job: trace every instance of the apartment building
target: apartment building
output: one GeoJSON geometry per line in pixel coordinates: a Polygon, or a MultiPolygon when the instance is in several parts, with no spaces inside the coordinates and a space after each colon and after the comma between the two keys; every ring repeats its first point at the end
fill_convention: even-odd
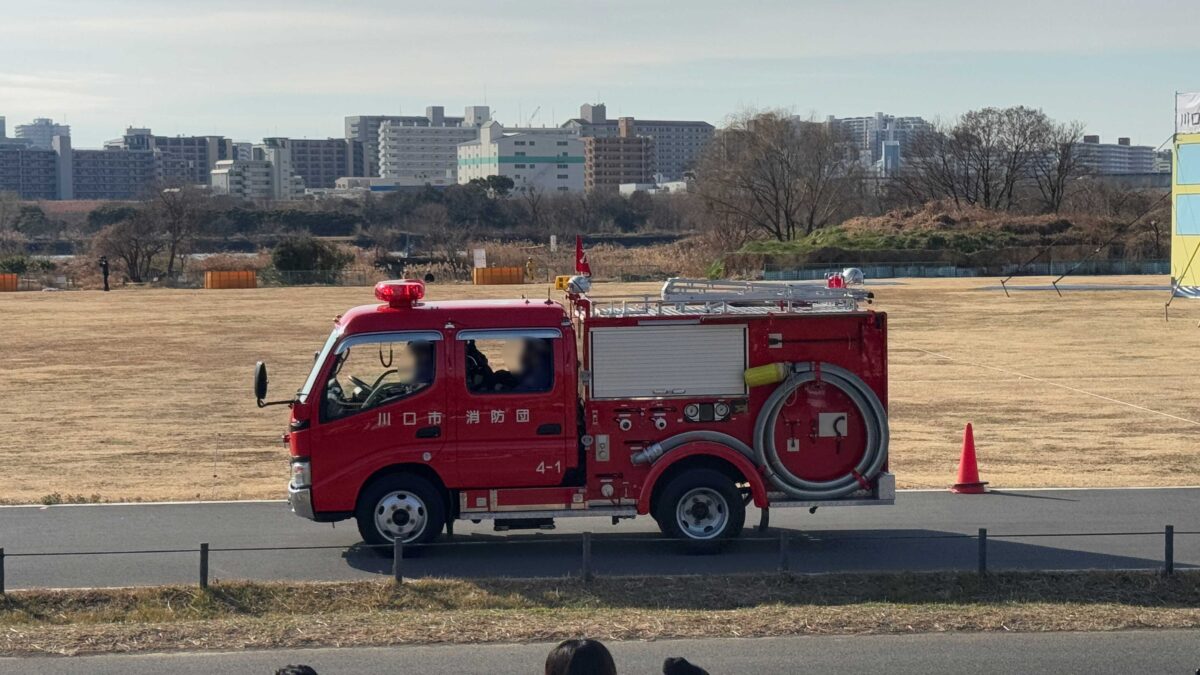
{"type": "MultiPolygon", "coordinates": [[[[630,118],[633,122],[634,135],[654,138],[656,171],[668,180],[681,178],[695,167],[708,143],[712,140],[715,130],[712,124],[700,121],[658,120],[643,120],[630,118]]],[[[562,129],[572,131],[581,137],[611,138],[619,136],[618,120],[607,118],[605,104],[600,103],[581,105],[580,117],[569,120],[562,125],[562,129]]]]}
{"type": "Polygon", "coordinates": [[[252,158],[248,160],[220,160],[210,174],[213,193],[228,195],[241,199],[259,201],[282,201],[298,199],[304,195],[305,185],[302,178],[294,172],[291,161],[291,151],[283,138],[264,139],[264,143],[253,148],[252,158]]]}
{"type": "Polygon", "coordinates": [[[57,171],[58,155],[53,149],[28,147],[22,143],[0,143],[0,192],[13,192],[27,200],[52,200],[58,198],[58,175],[57,171]]]}
{"type": "Polygon", "coordinates": [[[1099,135],[1084,135],[1083,142],[1078,145],[1081,163],[1090,173],[1099,175],[1142,174],[1155,173],[1156,163],[1156,155],[1155,148],[1148,146],[1134,146],[1129,137],[1119,137],[1117,143],[1101,143],[1099,135]]]}
{"type": "Polygon", "coordinates": [[[618,135],[614,137],[586,137],[582,139],[584,151],[584,189],[590,192],[596,190],[618,193],[622,184],[646,184],[654,182],[655,168],[655,140],[650,137],[635,135],[633,118],[623,117],[618,119],[618,135]]]}
{"type": "Polygon", "coordinates": [[[155,151],[148,150],[100,149],[81,149],[70,152],[72,193],[70,198],[82,200],[132,200],[144,198],[158,184],[157,167],[158,163],[155,151]]]}
{"type": "Polygon", "coordinates": [[[32,123],[15,126],[15,137],[28,143],[30,147],[50,150],[55,136],[70,137],[70,125],[55,124],[51,118],[37,118],[32,123]]]}
{"type": "Polygon", "coordinates": [[[458,146],[458,183],[465,184],[474,179],[496,175],[513,179],[515,191],[563,192],[582,191],[584,187],[584,150],[582,140],[570,131],[537,133],[507,133],[499,123],[493,121],[483,126],[478,139],[466,142],[458,146]]]}
{"type": "Polygon", "coordinates": [[[361,142],[338,138],[318,139],[266,138],[263,143],[287,148],[290,152],[290,159],[293,172],[303,179],[306,188],[320,189],[333,188],[338,178],[361,176],[361,165],[354,162],[357,156],[361,162],[361,142]]]}
{"type": "Polygon", "coordinates": [[[159,163],[158,172],[159,178],[167,184],[209,185],[211,172],[219,161],[236,159],[236,149],[233,141],[222,136],[170,136],[154,135],[149,128],[131,128],[127,129],[123,137],[105,143],[105,149],[143,150],[156,150],[159,163]]]}
{"type": "Polygon", "coordinates": [[[874,166],[884,173],[892,172],[898,169],[915,138],[922,133],[933,131],[933,126],[921,117],[901,117],[880,112],[870,116],[840,118],[829,116],[826,123],[835,128],[856,148],[860,164],[870,167],[874,166]]]}
{"type": "MultiPolygon", "coordinates": [[[[424,116],[357,115],[345,117],[345,139],[360,142],[362,149],[361,161],[354,175],[369,177],[381,177],[381,128],[385,123],[401,128],[437,127],[442,128],[477,128],[490,118],[490,109],[486,106],[467,106],[462,117],[444,115],[444,106],[428,106],[424,116]]],[[[419,166],[422,160],[416,159],[413,167],[404,166],[403,152],[394,148],[389,153],[393,171],[403,172],[410,168],[414,173],[426,170],[419,166]]],[[[402,144],[410,139],[408,134],[400,134],[396,140],[402,144]]]]}

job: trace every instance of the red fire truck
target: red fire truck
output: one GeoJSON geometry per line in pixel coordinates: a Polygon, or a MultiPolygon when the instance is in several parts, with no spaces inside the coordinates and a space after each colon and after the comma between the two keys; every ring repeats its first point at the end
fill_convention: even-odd
{"type": "MultiPolygon", "coordinates": [[[[617,299],[590,297],[587,277],[560,282],[566,292],[563,303],[547,299],[425,301],[423,283],[410,280],[379,283],[374,291],[380,303],[353,308],[338,318],[304,385],[290,401],[291,419],[285,438],[291,455],[290,505],[295,514],[320,522],[356,518],[362,538],[370,544],[430,542],[457,520],[493,520],[497,529],[552,527],[553,519],[578,516],[653,517],[663,532],[700,548],[715,547],[741,532],[749,503],[762,509],[764,527],[769,508],[892,504],[896,488],[888,467],[886,314],[861,308],[872,296],[860,287],[671,279],[659,296],[617,299]]],[[[266,406],[266,367],[259,363],[254,384],[259,405],[266,406]]]]}

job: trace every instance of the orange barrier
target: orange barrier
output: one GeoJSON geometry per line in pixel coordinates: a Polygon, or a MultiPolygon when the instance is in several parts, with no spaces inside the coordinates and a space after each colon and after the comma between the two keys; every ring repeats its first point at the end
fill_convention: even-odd
{"type": "Polygon", "coordinates": [[[490,268],[474,268],[472,276],[474,285],[524,284],[524,276],[524,268],[520,267],[492,267],[490,268]]]}
{"type": "Polygon", "coordinates": [[[19,278],[17,274],[11,273],[0,274],[0,292],[14,292],[18,290],[19,284],[19,278]]]}
{"type": "Polygon", "coordinates": [[[241,270],[237,271],[205,271],[204,289],[236,289],[257,288],[256,272],[252,270],[241,270]]]}

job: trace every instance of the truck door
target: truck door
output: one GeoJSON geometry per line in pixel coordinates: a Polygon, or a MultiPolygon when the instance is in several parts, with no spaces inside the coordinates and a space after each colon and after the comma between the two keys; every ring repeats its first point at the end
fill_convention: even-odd
{"type": "Polygon", "coordinates": [[[567,390],[575,381],[564,372],[566,353],[561,330],[542,327],[542,329],[460,330],[455,341],[455,380],[450,399],[453,410],[456,465],[459,473],[459,484],[464,487],[527,487],[560,485],[567,470],[569,454],[574,449],[573,426],[567,418],[575,412],[567,404],[567,390]]]}
{"type": "Polygon", "coordinates": [[[312,463],[315,509],[319,510],[345,510],[352,507],[364,478],[380,467],[401,462],[414,462],[429,465],[449,483],[453,475],[453,457],[445,455],[448,354],[440,331],[405,331],[354,335],[342,340],[333,352],[320,389],[320,420],[312,463]]]}

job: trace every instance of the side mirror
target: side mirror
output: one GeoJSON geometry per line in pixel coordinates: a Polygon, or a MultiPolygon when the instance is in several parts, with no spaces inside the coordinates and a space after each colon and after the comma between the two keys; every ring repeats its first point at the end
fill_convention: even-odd
{"type": "Polygon", "coordinates": [[[256,363],[254,377],[254,392],[259,405],[261,406],[266,397],[268,389],[268,380],[267,369],[264,362],[260,361],[256,363]]]}

